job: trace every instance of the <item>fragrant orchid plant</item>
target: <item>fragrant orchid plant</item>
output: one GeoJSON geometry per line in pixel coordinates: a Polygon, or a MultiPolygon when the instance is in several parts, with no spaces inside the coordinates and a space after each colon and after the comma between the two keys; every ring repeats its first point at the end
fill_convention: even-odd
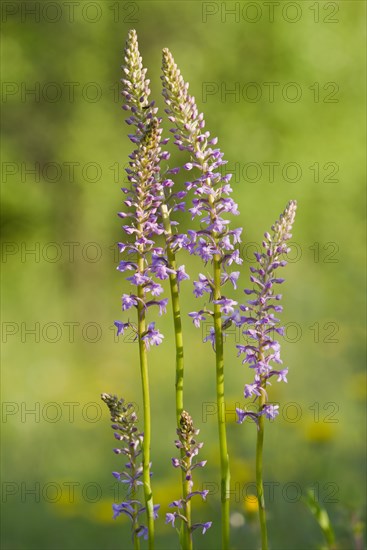
{"type": "Polygon", "coordinates": [[[126,122],[133,129],[129,136],[134,147],[126,170],[130,188],[121,188],[125,196],[123,210],[118,214],[124,221],[123,230],[126,236],[118,246],[125,256],[116,269],[129,275],[125,278],[133,287],[132,292],[122,294],[122,312],[136,311],[134,317],[114,322],[119,336],[129,327],[138,341],[143,403],[143,431],[138,431],[136,415],[124,401],[108,394],[101,394],[109,408],[116,439],[122,442],[122,447],[114,451],[128,458],[124,472],[114,472],[114,476],[128,487],[126,499],[113,507],[115,519],[123,513],[130,518],[135,549],[139,547],[141,536],[148,539],[150,549],[154,548],[154,524],[159,506],[154,504],[151,482],[151,424],[148,352],[151,346],[160,346],[164,337],[150,317],[150,308],[157,307],[160,315],[165,314],[169,299],[160,297],[164,290],[160,281],[169,280],[176,350],[175,367],[175,383],[177,435],[176,445],[181,457],[172,459],[173,466],[181,471],[181,498],[172,502],[166,512],[166,523],[175,526],[180,523],[179,540],[183,550],[192,550],[192,532],[199,528],[204,535],[213,522],[192,523],[192,498],[198,496],[207,500],[208,491],[193,490],[193,470],[204,467],[207,462],[195,460],[203,444],[195,441],[199,430],[195,428],[191,417],[184,409],[184,351],[180,297],[180,283],[189,278],[184,265],[178,265],[176,255],[181,251],[200,257],[207,272],[194,275],[193,292],[198,299],[207,294],[210,306],[188,313],[197,328],[209,317],[212,325],[203,342],[210,342],[214,351],[218,418],[218,434],[221,476],[221,515],[222,549],[230,548],[230,473],[225,416],[224,357],[224,335],[232,323],[241,328],[251,344],[236,346],[255,375],[253,382],[245,385],[244,396],[258,402],[257,412],[237,408],[238,422],[253,420],[257,427],[256,474],[263,550],[267,548],[267,541],[262,476],[262,463],[264,420],[276,418],[277,406],[269,402],[267,389],[273,376],[286,383],[287,368],[277,369],[273,364],[280,364],[279,343],[274,336],[284,334],[275,313],[281,312],[280,295],[274,293],[274,286],[283,282],[275,272],[286,264],[284,257],[295,216],[296,202],[291,200],[280,218],[272,227],[272,234],[265,233],[262,253],[256,253],[257,267],[251,267],[253,288],[245,290],[245,294],[254,298],[239,306],[230,296],[231,285],[236,289],[240,275],[238,268],[242,263],[238,248],[243,228],[231,228],[231,217],[239,214],[237,205],[231,197],[230,174],[223,175],[221,168],[226,163],[214,137],[205,129],[205,121],[169,50],[163,49],[162,77],[165,112],[171,125],[171,132],[182,157],[181,166],[168,166],[170,155],[164,148],[169,140],[162,137],[162,120],[150,96],[149,81],[138,47],[136,31],[130,30],[126,44],[122,82],[123,108],[128,114],[126,122]],[[184,234],[178,232],[174,214],[176,210],[187,212],[194,225],[184,234]],[[182,191],[176,191],[175,176],[181,170],[193,174],[182,191]],[[144,505],[137,498],[140,484],[144,493],[144,505]],[[225,284],[228,288],[225,294],[221,292],[225,284]]]}
{"type": "Polygon", "coordinates": [[[208,490],[198,491],[193,491],[193,469],[206,466],[206,460],[195,462],[193,460],[198,454],[204,443],[197,443],[195,436],[199,434],[199,430],[194,428],[193,422],[191,416],[186,411],[182,411],[180,419],[180,426],[177,430],[178,439],[175,442],[176,447],[182,451],[181,455],[182,459],[172,458],[172,465],[182,470],[185,480],[185,489],[181,499],[172,502],[168,507],[177,509],[177,511],[166,513],[166,523],[171,523],[174,528],[176,519],[180,519],[186,528],[183,532],[183,536],[187,539],[182,541],[182,546],[191,549],[192,547],[192,532],[201,527],[203,535],[211,526],[213,522],[197,523],[191,524],[191,499],[195,496],[201,496],[204,501],[209,491],[208,490]]]}
{"type": "MultiPolygon", "coordinates": [[[[139,486],[143,485],[141,479],[143,475],[143,467],[140,458],[143,446],[144,435],[138,432],[137,424],[137,416],[134,410],[132,402],[125,404],[124,400],[105,393],[100,396],[109,408],[115,438],[123,446],[114,449],[114,453],[123,455],[129,460],[125,465],[125,470],[121,472],[113,472],[113,476],[119,481],[127,487],[127,498],[119,504],[113,504],[114,517],[115,519],[122,514],[127,515],[131,521],[132,536],[136,550],[140,548],[139,537],[147,538],[148,534],[148,528],[140,523],[140,515],[144,513],[146,509],[138,499],[139,486]]],[[[154,518],[157,518],[159,505],[154,505],[154,518]]]]}

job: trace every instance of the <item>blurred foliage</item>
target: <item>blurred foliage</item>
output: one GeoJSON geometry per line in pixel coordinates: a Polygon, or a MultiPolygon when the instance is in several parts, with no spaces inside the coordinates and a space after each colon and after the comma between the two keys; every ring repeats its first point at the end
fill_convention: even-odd
{"type": "MultiPolygon", "coordinates": [[[[340,549],[352,548],[356,521],[364,511],[365,383],[363,368],[365,329],[363,281],[365,248],[362,232],[364,217],[365,106],[365,3],[360,1],[314,2],[303,0],[288,8],[281,2],[270,21],[268,3],[173,1],[119,2],[76,2],[71,15],[66,2],[2,2],[3,139],[2,143],[3,327],[3,516],[3,550],[91,550],[129,548],[129,523],[112,520],[111,502],[118,496],[110,473],[118,468],[107,413],[98,402],[101,391],[114,392],[141,405],[137,349],[133,343],[115,340],[112,322],[120,316],[120,294],[128,287],[116,270],[116,243],[122,236],[116,212],[121,209],[125,166],[130,149],[118,91],[124,44],[128,29],[135,26],[153,91],[160,107],[160,50],[169,46],[205,115],[208,129],[216,136],[234,173],[233,188],[242,215],[234,221],[244,226],[244,264],[240,287],[246,286],[253,248],[290,199],[297,199],[299,206],[292,249],[295,259],[286,269],[283,318],[288,327],[282,358],[290,370],[288,386],[270,388],[271,397],[282,405],[280,418],[266,428],[265,473],[271,490],[268,496],[269,536],[274,550],[314,548],[323,541],[317,524],[301,502],[307,487],[313,486],[330,517],[340,549]],[[288,163],[296,163],[303,174],[297,179],[288,163]],[[277,163],[272,183],[268,171],[271,162],[277,163]],[[274,101],[269,101],[269,84],[274,83],[274,101]],[[259,86],[262,94],[258,101],[250,100],[259,86]],[[301,88],[300,101],[288,100],[301,88]],[[27,333],[34,326],[41,337],[27,333]],[[225,93],[238,88],[240,96],[225,93]],[[336,102],[326,102],[331,91],[336,102]],[[224,10],[237,9],[237,17],[224,10]]],[[[214,408],[214,356],[185,314],[198,308],[189,283],[182,288],[186,354],[186,406],[201,431],[208,466],[202,474],[202,484],[212,484],[213,496],[197,515],[215,522],[205,537],[196,537],[197,548],[219,548],[219,465],[214,408]]],[[[171,321],[168,315],[158,322],[166,337],[162,345],[150,353],[153,424],[153,461],[155,500],[163,506],[157,528],[157,549],[171,549],[177,545],[176,533],[163,523],[167,504],[179,495],[179,478],[169,462],[175,452],[174,355],[171,321]]],[[[259,537],[253,491],[254,426],[236,424],[233,411],[242,400],[242,387],[251,376],[236,357],[235,346],[239,334],[229,336],[226,351],[229,449],[232,460],[233,548],[258,548],[259,537]]],[[[194,258],[184,258],[193,279],[201,266],[194,258]]],[[[172,166],[183,162],[172,148],[172,166]]]]}

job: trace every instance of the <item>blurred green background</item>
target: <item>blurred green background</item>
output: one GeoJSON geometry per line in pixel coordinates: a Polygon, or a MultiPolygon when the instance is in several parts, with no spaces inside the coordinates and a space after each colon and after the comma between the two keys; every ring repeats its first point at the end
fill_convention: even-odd
{"type": "MultiPolygon", "coordinates": [[[[159,77],[161,49],[169,46],[193,93],[234,172],[233,189],[242,215],[234,221],[244,226],[243,263],[238,299],[247,283],[254,248],[291,198],[299,203],[290,261],[285,274],[283,319],[288,331],[282,346],[284,364],[289,367],[289,384],[272,386],[270,396],[281,405],[277,421],[266,426],[265,467],[271,548],[280,550],[318,548],[322,543],[322,534],[301,499],[311,486],[334,522],[340,549],[363,548],[358,529],[365,510],[365,424],[364,319],[365,89],[365,3],[361,1],[321,2],[204,2],[176,1],[112,2],[2,2],[2,97],[3,119],[2,162],[2,287],[2,400],[2,541],[4,550],[100,550],[130,548],[129,524],[124,519],[112,520],[111,503],[119,497],[110,472],[119,469],[119,458],[112,453],[114,442],[107,411],[98,398],[101,391],[113,392],[142,405],[136,345],[127,339],[116,342],[112,321],[124,318],[120,310],[120,296],[128,288],[117,267],[116,243],[123,235],[116,212],[121,209],[125,166],[131,147],[118,93],[124,44],[128,29],[136,27],[153,94],[162,109],[159,77]]],[[[200,487],[209,486],[213,494],[206,505],[197,506],[195,520],[214,520],[206,536],[195,535],[196,548],[219,549],[219,465],[214,408],[214,355],[185,314],[199,308],[190,282],[182,286],[186,356],[186,404],[205,443],[201,456],[209,461],[197,480],[200,487]]],[[[174,352],[170,315],[158,320],[166,340],[150,353],[153,430],[153,487],[162,512],[156,524],[158,549],[177,548],[176,532],[163,522],[168,503],[180,495],[179,477],[169,461],[175,455],[174,352]]],[[[234,407],[243,403],[243,386],[252,376],[236,357],[235,346],[242,338],[233,332],[226,342],[226,376],[228,435],[232,469],[232,548],[253,549],[260,547],[255,501],[245,496],[253,494],[255,426],[235,424],[234,407]]],[[[183,260],[193,280],[202,265],[187,256],[183,260]]],[[[184,161],[171,146],[173,167],[184,161]]]]}

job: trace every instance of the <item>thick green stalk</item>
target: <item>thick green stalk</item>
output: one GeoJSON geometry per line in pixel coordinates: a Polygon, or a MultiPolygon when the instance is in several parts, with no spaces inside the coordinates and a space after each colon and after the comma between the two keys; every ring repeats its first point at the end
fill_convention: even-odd
{"type": "MultiPolygon", "coordinates": [[[[146,345],[142,337],[146,330],[145,309],[143,304],[144,296],[143,288],[139,284],[138,289],[138,336],[141,374],[143,401],[144,423],[143,456],[143,483],[145,502],[147,513],[147,520],[149,549],[153,550],[154,546],[154,517],[153,498],[150,481],[150,461],[151,429],[150,400],[148,367],[146,345]]],[[[141,273],[144,268],[144,261],[141,256],[138,261],[138,269],[141,273]]]]}
{"type": "MultiPolygon", "coordinates": [[[[263,484],[262,466],[263,452],[264,428],[264,415],[259,415],[259,421],[257,435],[256,458],[256,479],[258,503],[260,527],[261,531],[262,550],[267,550],[268,548],[265,504],[263,484]]],[[[261,410],[266,401],[265,393],[261,391],[261,395],[259,399],[259,413],[261,410]]]]}
{"type": "MultiPolygon", "coordinates": [[[[183,341],[182,325],[177,277],[176,273],[170,273],[169,277],[175,337],[176,357],[176,379],[175,383],[176,395],[176,416],[177,428],[180,429],[180,420],[183,407],[184,356],[183,341]]],[[[166,205],[162,204],[161,209],[162,219],[165,232],[168,267],[176,271],[177,267],[175,255],[171,249],[170,242],[172,235],[169,213],[166,205]]],[[[183,515],[187,518],[187,522],[182,522],[182,537],[184,550],[192,550],[191,523],[191,505],[190,501],[184,504],[183,515]]],[[[183,499],[185,500],[189,492],[189,483],[185,477],[185,472],[182,471],[182,489],[183,499]]],[[[185,454],[181,448],[181,459],[185,454]]]]}
{"type": "MultiPolygon", "coordinates": [[[[191,501],[189,501],[183,505],[183,514],[186,518],[187,522],[182,521],[182,530],[183,530],[182,534],[183,550],[192,550],[192,544],[191,521],[191,501]]],[[[189,481],[185,480],[185,473],[183,472],[183,499],[185,500],[190,491],[189,481]]]]}
{"type": "MultiPolygon", "coordinates": [[[[230,471],[226,429],[225,410],[224,383],[224,353],[221,306],[214,303],[214,320],[215,342],[216,366],[216,387],[219,441],[220,455],[221,483],[221,504],[222,512],[221,516],[222,528],[222,550],[228,550],[230,541],[230,471]]],[[[215,254],[213,260],[213,281],[214,285],[213,294],[213,301],[221,300],[221,258],[219,254],[215,254]]],[[[214,201],[211,195],[208,202],[213,209],[214,201]]],[[[202,172],[206,172],[207,167],[203,163],[202,172]]],[[[218,239],[214,233],[214,242],[218,245],[218,239]]],[[[215,218],[211,212],[211,214],[212,221],[215,218]]]]}
{"type": "MultiPolygon", "coordinates": [[[[230,480],[229,459],[227,447],[227,441],[225,415],[224,380],[224,365],[223,342],[221,307],[220,304],[214,304],[214,318],[215,340],[216,364],[216,387],[217,399],[219,440],[220,450],[221,484],[222,525],[222,546],[223,550],[228,550],[229,546],[230,532],[229,516],[230,514],[230,480]]],[[[221,299],[220,284],[221,286],[221,274],[220,255],[214,255],[214,301],[221,299]]]]}
{"type": "MultiPolygon", "coordinates": [[[[180,428],[180,419],[183,408],[183,388],[184,366],[183,338],[178,285],[176,273],[172,273],[169,275],[170,285],[172,306],[175,336],[176,358],[176,413],[177,427],[180,428]]],[[[162,219],[165,232],[167,256],[169,267],[170,268],[176,271],[177,270],[175,255],[172,251],[169,242],[172,235],[171,227],[168,210],[166,205],[162,204],[161,209],[162,219]]]]}

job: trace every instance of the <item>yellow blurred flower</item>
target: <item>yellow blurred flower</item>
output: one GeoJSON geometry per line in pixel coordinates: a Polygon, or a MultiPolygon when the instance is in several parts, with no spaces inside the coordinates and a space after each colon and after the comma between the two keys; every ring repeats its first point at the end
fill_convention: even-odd
{"type": "Polygon", "coordinates": [[[246,513],[252,515],[252,514],[256,514],[258,511],[259,506],[258,505],[258,500],[256,496],[254,495],[249,495],[244,498],[243,505],[244,509],[246,513]]]}
{"type": "Polygon", "coordinates": [[[329,423],[318,422],[318,423],[312,422],[314,423],[309,424],[305,431],[305,437],[310,441],[317,443],[325,443],[330,441],[334,439],[336,435],[336,429],[334,425],[329,423]]]}

